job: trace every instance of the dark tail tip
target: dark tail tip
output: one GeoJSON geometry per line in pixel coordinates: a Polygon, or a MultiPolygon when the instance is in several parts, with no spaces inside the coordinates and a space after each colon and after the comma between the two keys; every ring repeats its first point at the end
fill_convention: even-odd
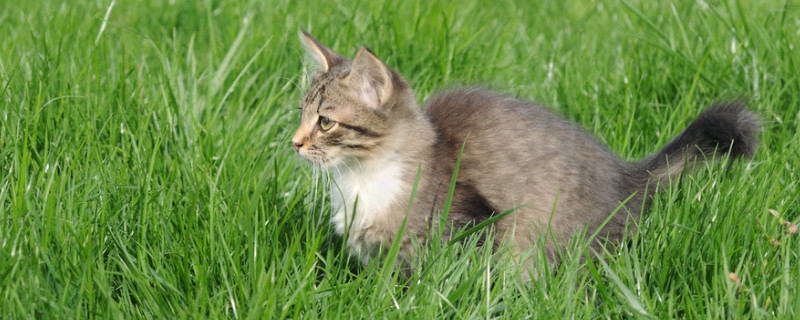
{"type": "Polygon", "coordinates": [[[687,163],[692,168],[696,164],[728,154],[731,159],[753,155],[758,145],[757,135],[761,130],[761,125],[756,114],[745,109],[745,102],[740,101],[717,104],[712,106],[700,114],[688,127],[657,153],[653,156],[637,163],[637,171],[645,181],[653,175],[661,182],[666,182],[683,172],[687,163]]]}
{"type": "Polygon", "coordinates": [[[712,106],[699,115],[697,119],[687,129],[685,133],[694,136],[692,140],[700,150],[707,155],[712,153],[716,150],[716,154],[729,154],[730,158],[753,156],[758,144],[757,134],[761,131],[761,125],[756,114],[746,110],[744,101],[717,104],[712,106]]]}

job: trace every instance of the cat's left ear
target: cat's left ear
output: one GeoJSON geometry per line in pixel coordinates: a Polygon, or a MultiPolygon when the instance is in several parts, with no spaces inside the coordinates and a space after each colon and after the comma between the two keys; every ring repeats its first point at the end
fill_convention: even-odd
{"type": "Polygon", "coordinates": [[[316,69],[324,73],[325,72],[346,60],[346,59],[322,44],[308,33],[304,31],[300,31],[299,34],[301,41],[306,49],[307,53],[311,56],[318,66],[316,69]]]}
{"type": "Polygon", "coordinates": [[[372,108],[376,109],[383,107],[393,92],[394,87],[393,78],[393,71],[388,68],[370,49],[362,46],[357,53],[353,61],[351,74],[349,76],[357,85],[359,89],[356,93],[359,99],[372,108]]]}

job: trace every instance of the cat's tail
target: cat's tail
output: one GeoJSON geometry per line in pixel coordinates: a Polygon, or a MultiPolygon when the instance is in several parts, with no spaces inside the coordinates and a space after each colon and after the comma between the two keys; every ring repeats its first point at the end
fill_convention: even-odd
{"type": "Polygon", "coordinates": [[[647,181],[646,185],[651,190],[659,182],[666,184],[684,171],[689,169],[708,160],[712,160],[727,154],[730,159],[751,156],[759,143],[756,136],[761,129],[761,125],[755,113],[745,110],[745,102],[730,102],[715,105],[704,111],[682,132],[656,154],[635,164],[636,175],[647,181]]]}

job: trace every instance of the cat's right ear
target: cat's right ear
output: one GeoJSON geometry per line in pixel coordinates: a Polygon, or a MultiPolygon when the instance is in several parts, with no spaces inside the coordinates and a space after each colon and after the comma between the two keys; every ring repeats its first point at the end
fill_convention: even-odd
{"type": "Polygon", "coordinates": [[[330,49],[323,45],[308,33],[300,30],[299,35],[302,43],[306,49],[306,51],[313,59],[316,64],[315,70],[325,72],[346,60],[345,58],[339,55],[330,49]]]}

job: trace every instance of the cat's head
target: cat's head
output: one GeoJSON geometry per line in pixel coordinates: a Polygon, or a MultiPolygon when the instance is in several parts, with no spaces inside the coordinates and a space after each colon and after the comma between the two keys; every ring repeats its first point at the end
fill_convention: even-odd
{"type": "Polygon", "coordinates": [[[362,160],[386,151],[387,147],[398,134],[398,125],[410,116],[410,108],[418,109],[408,85],[396,72],[390,69],[369,49],[362,47],[351,62],[320,43],[307,33],[301,32],[300,37],[308,52],[316,64],[309,90],[298,106],[302,110],[300,124],[292,140],[293,147],[301,156],[316,164],[326,167],[334,166],[354,160],[362,160]]]}

